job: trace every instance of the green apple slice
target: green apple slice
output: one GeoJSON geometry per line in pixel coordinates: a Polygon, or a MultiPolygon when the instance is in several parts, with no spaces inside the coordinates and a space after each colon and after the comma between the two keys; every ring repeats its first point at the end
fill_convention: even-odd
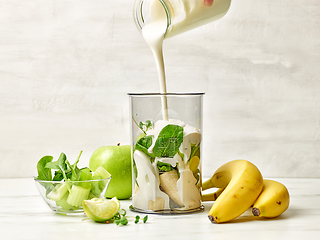
{"type": "Polygon", "coordinates": [[[90,200],[84,200],[83,203],[83,209],[85,213],[88,217],[94,221],[99,222],[104,222],[110,219],[115,216],[118,212],[120,208],[120,204],[119,200],[115,197],[111,199],[110,200],[102,198],[94,198],[90,200]]]}

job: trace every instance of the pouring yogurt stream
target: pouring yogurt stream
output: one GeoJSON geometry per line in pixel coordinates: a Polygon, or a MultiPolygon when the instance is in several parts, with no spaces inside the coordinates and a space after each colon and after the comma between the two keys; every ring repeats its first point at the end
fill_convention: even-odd
{"type": "MultiPolygon", "coordinates": [[[[167,93],[165,71],[162,47],[165,34],[167,30],[167,16],[163,7],[159,0],[152,0],[149,7],[153,19],[146,24],[142,30],[143,37],[153,53],[156,63],[159,79],[160,93],[167,93]]],[[[168,120],[168,109],[166,96],[164,95],[162,98],[162,115],[164,120],[168,120]]],[[[195,0],[199,1],[198,5],[202,4],[207,7],[211,7],[214,0],[195,0]]],[[[180,28],[183,28],[183,24],[184,26],[190,25],[190,20],[192,19],[185,18],[184,21],[181,21],[180,28]]],[[[195,15],[203,14],[201,6],[200,8],[195,7],[193,11],[195,15]]]]}
{"type": "MultiPolygon", "coordinates": [[[[157,68],[161,96],[162,116],[162,120],[158,120],[153,126],[145,130],[145,137],[152,137],[152,142],[151,146],[147,146],[147,153],[140,150],[136,149],[133,156],[137,174],[134,185],[132,200],[133,208],[138,211],[156,211],[169,210],[188,211],[191,209],[201,210],[201,187],[200,154],[201,132],[197,127],[186,124],[180,120],[174,119],[169,119],[168,112],[166,80],[162,46],[164,39],[191,29],[191,24],[195,25],[192,28],[205,24],[205,23],[195,23],[194,19],[198,19],[204,16],[209,19],[206,23],[216,20],[224,15],[228,10],[231,0],[183,0],[178,3],[184,5],[184,11],[176,25],[168,29],[167,20],[167,15],[163,6],[159,0],[150,0],[148,6],[151,18],[147,20],[142,29],[142,33],[143,37],[150,48],[154,56],[157,68]],[[156,142],[161,134],[168,125],[172,125],[179,126],[183,131],[183,140],[179,148],[179,152],[172,156],[164,156],[151,158],[156,142]],[[159,173],[158,162],[166,164],[170,164],[173,170],[159,173]],[[210,10],[210,8],[214,8],[217,3],[216,8],[221,8],[216,10],[210,10]],[[216,18],[209,15],[217,15],[216,18]]],[[[167,0],[171,5],[175,5],[175,0],[167,0]]],[[[181,14],[181,8],[177,14],[181,14]]]]}

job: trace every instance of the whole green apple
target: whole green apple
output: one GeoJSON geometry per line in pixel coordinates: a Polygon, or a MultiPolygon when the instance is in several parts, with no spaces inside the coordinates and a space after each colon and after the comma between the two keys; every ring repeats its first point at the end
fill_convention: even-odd
{"type": "Polygon", "coordinates": [[[116,197],[119,199],[127,199],[131,197],[132,193],[132,181],[131,158],[131,145],[126,145],[120,146],[119,144],[116,146],[102,146],[96,149],[93,153],[90,159],[89,164],[90,171],[94,171],[100,166],[104,167],[111,175],[111,179],[107,190],[105,196],[107,198],[111,198],[116,197]]]}

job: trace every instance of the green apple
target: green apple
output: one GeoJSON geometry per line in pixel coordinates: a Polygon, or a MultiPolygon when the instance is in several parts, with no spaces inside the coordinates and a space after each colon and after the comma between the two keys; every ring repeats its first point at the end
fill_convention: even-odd
{"type": "Polygon", "coordinates": [[[131,158],[131,145],[126,145],[120,146],[119,144],[116,146],[102,146],[96,149],[93,153],[91,157],[89,162],[89,166],[90,170],[94,172],[99,166],[104,167],[111,175],[111,179],[108,188],[106,192],[105,197],[110,198],[116,197],[119,199],[127,199],[131,197],[132,193],[132,181],[131,158]]]}

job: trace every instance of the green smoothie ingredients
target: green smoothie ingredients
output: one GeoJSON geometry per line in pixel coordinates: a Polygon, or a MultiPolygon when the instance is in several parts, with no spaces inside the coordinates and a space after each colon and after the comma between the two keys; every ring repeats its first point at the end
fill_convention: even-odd
{"type": "MultiPolygon", "coordinates": [[[[90,170],[88,167],[80,168],[78,166],[79,161],[82,151],[80,153],[75,162],[71,164],[64,153],[61,153],[58,159],[54,161],[52,156],[45,156],[40,159],[37,164],[37,171],[38,175],[35,179],[44,189],[44,197],[51,202],[54,201],[56,206],[63,209],[60,213],[67,213],[74,210],[83,210],[87,217],[95,222],[106,223],[114,223],[120,226],[127,225],[130,219],[136,224],[140,221],[146,223],[148,216],[142,218],[137,215],[136,217],[130,216],[126,216],[126,211],[120,208],[120,203],[117,197],[106,199],[106,194],[107,186],[111,178],[111,174],[101,165],[105,164],[114,174],[118,179],[124,176],[130,179],[129,183],[127,179],[119,185],[119,181],[115,183],[115,191],[117,183],[119,188],[123,187],[131,183],[131,160],[128,164],[128,159],[131,155],[130,153],[131,147],[127,145],[122,147],[118,146],[104,147],[99,148],[94,152],[93,157],[102,161],[95,162],[91,157],[91,166],[94,171],[90,170]],[[121,174],[117,172],[120,168],[124,168],[121,174]],[[102,157],[98,152],[103,155],[106,154],[110,157],[102,157]],[[120,156],[120,160],[116,158],[120,156]],[[114,164],[119,166],[111,166],[114,164]]],[[[131,197],[131,190],[123,189],[127,192],[126,194],[116,193],[125,198],[131,197]]]]}
{"type": "Polygon", "coordinates": [[[82,150],[76,160],[72,165],[68,160],[65,154],[61,153],[57,161],[53,161],[53,156],[45,156],[40,159],[37,164],[37,169],[38,175],[35,179],[39,181],[42,186],[46,189],[46,197],[51,200],[56,202],[56,205],[62,207],[63,210],[75,210],[82,207],[83,200],[95,198],[99,198],[105,189],[110,179],[110,173],[105,170],[102,166],[99,167],[93,172],[87,167],[81,169],[77,166],[82,152],[82,150]]]}
{"type": "Polygon", "coordinates": [[[139,129],[136,134],[137,140],[134,146],[133,160],[134,178],[135,190],[132,197],[133,206],[137,209],[160,211],[171,209],[178,211],[187,211],[200,208],[201,204],[201,171],[200,156],[201,134],[200,129],[189,125],[179,120],[172,119],[168,120],[159,120],[154,123],[151,121],[141,122],[137,125],[139,129]]]}

